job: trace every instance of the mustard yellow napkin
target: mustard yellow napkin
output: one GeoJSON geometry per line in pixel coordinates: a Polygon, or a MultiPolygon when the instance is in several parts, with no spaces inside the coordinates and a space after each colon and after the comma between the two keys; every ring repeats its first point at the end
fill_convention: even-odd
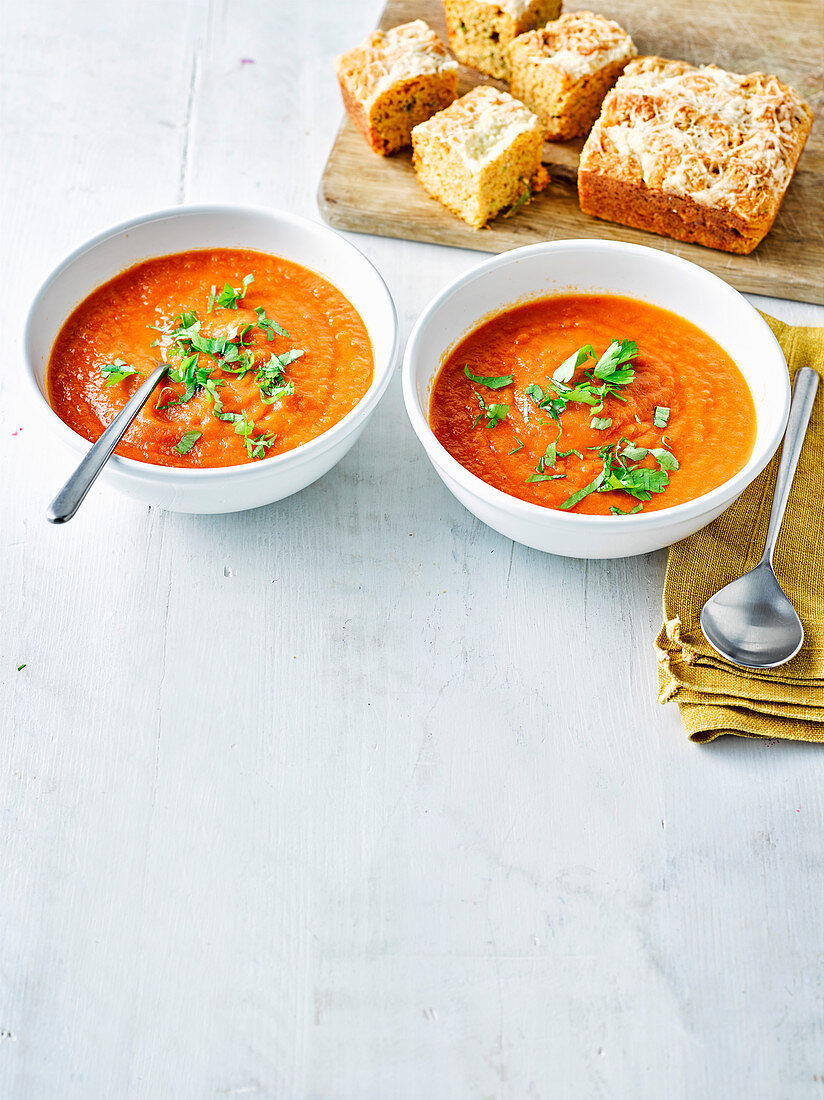
{"type": "MultiPolygon", "coordinates": [[[[760,671],[742,669],[723,660],[706,644],[697,621],[702,605],[713,593],[757,564],[763,550],[779,455],[732,506],[711,525],[670,548],[664,591],[664,624],[657,639],[660,702],[677,701],[686,732],[693,741],[708,742],[722,734],[824,741],[824,506],[821,499],[824,480],[824,386],[817,396],[774,558],[776,574],[804,624],[805,641],[797,657],[776,669],[760,671]]],[[[802,365],[824,372],[824,328],[794,327],[765,316],[786,357],[792,377],[802,365]]]]}

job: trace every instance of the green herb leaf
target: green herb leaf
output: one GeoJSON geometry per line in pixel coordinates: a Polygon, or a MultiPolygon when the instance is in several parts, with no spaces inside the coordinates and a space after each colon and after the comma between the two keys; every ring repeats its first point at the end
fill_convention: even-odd
{"type": "Polygon", "coordinates": [[[562,384],[567,383],[571,380],[575,371],[589,358],[593,358],[595,354],[591,345],[584,345],[567,358],[554,372],[552,376],[553,380],[562,384]]]}
{"type": "Polygon", "coordinates": [[[524,442],[516,438],[516,442],[517,440],[518,446],[506,453],[509,455],[516,453],[524,447],[524,442]]]}
{"type": "Polygon", "coordinates": [[[612,515],[630,515],[635,514],[641,511],[643,507],[643,503],[639,503],[638,505],[626,512],[614,506],[609,507],[612,515]]]}
{"type": "Polygon", "coordinates": [[[670,415],[670,407],[664,407],[656,406],[654,410],[653,419],[653,425],[657,428],[662,429],[667,427],[670,415]]]}
{"type": "Polygon", "coordinates": [[[517,213],[520,209],[528,203],[531,197],[531,189],[527,181],[525,188],[518,197],[503,214],[504,217],[510,217],[517,213]]]}
{"type": "Polygon", "coordinates": [[[627,444],[620,453],[622,457],[626,457],[629,460],[635,462],[643,460],[648,453],[648,449],[637,445],[627,440],[627,444]]]}
{"type": "Polygon", "coordinates": [[[573,507],[585,497],[591,493],[598,490],[603,483],[605,478],[605,472],[602,470],[592,482],[569,497],[558,506],[562,509],[567,510],[573,507]]]}
{"type": "Polygon", "coordinates": [[[499,423],[507,418],[510,408],[509,404],[491,404],[484,409],[487,420],[486,428],[494,428],[499,423]]]}
{"type": "Polygon", "coordinates": [[[207,313],[213,312],[215,304],[216,290],[216,286],[212,285],[210,291],[207,304],[207,313]]]}
{"type": "Polygon", "coordinates": [[[19,672],[23,670],[27,665],[28,664],[24,663],[18,666],[17,667],[17,671],[19,672]]]}
{"type": "Polygon", "coordinates": [[[609,380],[612,384],[627,384],[634,376],[634,371],[628,369],[619,372],[627,376],[619,381],[613,377],[622,365],[635,357],[638,352],[637,344],[630,340],[613,341],[598,361],[593,371],[594,377],[605,380],[609,380]]]}
{"type": "Polygon", "coordinates": [[[620,489],[641,500],[649,500],[652,493],[663,492],[669,482],[668,474],[664,471],[638,467],[630,468],[616,467],[609,471],[608,478],[605,482],[605,492],[614,489],[620,489]]]}
{"type": "Polygon", "coordinates": [[[119,382],[130,376],[141,374],[134,367],[126,363],[121,358],[116,358],[113,363],[103,364],[100,368],[100,372],[104,380],[107,387],[119,382]]]}
{"type": "Polygon", "coordinates": [[[536,473],[529,476],[525,479],[527,483],[542,482],[566,478],[567,475],[563,474],[556,474],[536,473]]]}
{"type": "Polygon", "coordinates": [[[612,418],[607,417],[607,418],[592,417],[590,421],[590,427],[597,430],[605,430],[612,426],[612,418]]]}
{"type": "Polygon", "coordinates": [[[267,337],[270,341],[274,339],[275,334],[291,339],[289,333],[280,325],[272,319],[268,317],[263,307],[256,307],[255,312],[258,317],[257,327],[266,332],[267,337]]]}
{"type": "Polygon", "coordinates": [[[679,469],[679,465],[678,461],[670,451],[662,448],[652,448],[648,451],[655,459],[658,464],[660,469],[669,471],[679,469]]]}
{"type": "Polygon", "coordinates": [[[484,376],[476,375],[469,371],[468,366],[464,366],[464,375],[471,381],[485,386],[491,389],[499,389],[511,384],[513,380],[513,375],[493,376],[484,376]]]}
{"type": "Polygon", "coordinates": [[[192,430],[184,433],[174,449],[181,455],[187,454],[201,437],[203,433],[199,431],[192,430]]]}
{"type": "Polygon", "coordinates": [[[239,303],[245,295],[249,284],[254,280],[253,274],[249,274],[242,279],[242,287],[232,288],[228,282],[224,286],[216,300],[216,304],[221,307],[231,309],[237,309],[239,303]]]}

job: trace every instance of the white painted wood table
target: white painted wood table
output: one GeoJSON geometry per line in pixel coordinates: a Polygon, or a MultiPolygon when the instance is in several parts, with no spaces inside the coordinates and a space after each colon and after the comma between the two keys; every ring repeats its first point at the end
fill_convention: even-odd
{"type": "MultiPolygon", "coordinates": [[[[31,416],[21,384],[20,322],[40,279],[70,249],[111,222],[182,200],[264,203],[316,218],[315,190],[341,114],[330,60],[374,25],[379,3],[148,0],[4,3],[2,14],[2,447],[2,768],[0,914],[0,1097],[16,1100],[241,1096],[312,1100],[824,1098],[821,747],[727,739],[702,749],[686,742],[675,708],[656,704],[654,648],[666,554],[601,563],[559,559],[511,544],[465,513],[439,482],[407,424],[397,375],[360,443],[328,477],[286,502],[247,514],[203,518],[151,511],[97,487],[69,527],[48,527],[43,509],[74,461],[31,416]]],[[[355,237],[391,285],[405,336],[428,297],[483,256],[389,239],[355,237]]],[[[824,323],[823,309],[764,300],[757,303],[792,322],[824,323]]]]}

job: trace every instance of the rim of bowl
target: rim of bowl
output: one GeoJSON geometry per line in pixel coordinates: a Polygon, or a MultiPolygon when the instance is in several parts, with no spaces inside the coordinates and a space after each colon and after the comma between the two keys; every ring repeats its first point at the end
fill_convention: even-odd
{"type": "MultiPolygon", "coordinates": [[[[528,253],[544,252],[587,251],[644,254],[676,270],[687,271],[714,284],[723,293],[744,306],[784,362],[784,355],[773,333],[755,308],[735,288],[713,273],[693,262],[649,246],[617,241],[571,238],[527,245],[498,254],[452,281],[429,302],[414,325],[405,349],[402,370],[402,386],[407,413],[413,428],[431,461],[441,464],[452,477],[490,506],[506,509],[524,519],[576,523],[589,522],[614,529],[615,525],[629,522],[638,527],[651,527],[692,517],[711,510],[723,499],[733,500],[761,473],[773,456],[785,432],[791,396],[788,372],[783,379],[783,410],[776,429],[758,455],[752,454],[743,468],[720,485],[695,499],[646,513],[602,516],[567,512],[522,500],[494,487],[461,465],[438,440],[430,426],[419,399],[413,373],[413,364],[422,332],[437,309],[457,291],[488,272],[528,253]]],[[[495,313],[476,318],[466,329],[466,336],[485,319],[495,313]]],[[[496,312],[534,299],[523,297],[496,312]]]]}
{"type": "MultiPolygon", "coordinates": [[[[262,469],[271,469],[270,463],[283,465],[285,461],[302,461],[347,432],[353,419],[372,410],[384,393],[391,378],[399,347],[399,327],[395,303],[382,275],[368,257],[342,235],[320,222],[274,208],[226,203],[203,203],[172,206],[133,217],[103,229],[74,249],[52,269],[40,285],[29,308],[23,330],[23,354],[26,376],[41,408],[71,446],[90,447],[91,442],[68,425],[59,417],[37,384],[34,368],[29,356],[30,335],[41,300],[52,285],[82,256],[116,235],[156,221],[182,216],[220,214],[252,215],[277,220],[333,238],[371,268],[391,319],[393,334],[391,350],[381,372],[375,362],[370,386],[357,403],[344,417],[325,431],[300,446],[257,463],[245,463],[227,466],[194,468],[160,465],[113,454],[106,465],[128,475],[167,478],[182,476],[198,479],[259,474],[262,469]]],[[[338,289],[336,283],[321,271],[301,264],[321,276],[338,289]]],[[[78,305],[95,290],[95,285],[78,299],[78,305]]]]}

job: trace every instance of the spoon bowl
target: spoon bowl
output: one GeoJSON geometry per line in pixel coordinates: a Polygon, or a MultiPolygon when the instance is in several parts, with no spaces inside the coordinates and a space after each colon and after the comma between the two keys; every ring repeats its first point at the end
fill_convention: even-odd
{"type": "Polygon", "coordinates": [[[700,627],[707,641],[723,657],[736,664],[753,668],[770,668],[783,664],[797,654],[804,640],[804,630],[798,615],[781,587],[769,562],[761,561],[754,569],[727,585],[706,602],[700,614],[700,627]]]}

